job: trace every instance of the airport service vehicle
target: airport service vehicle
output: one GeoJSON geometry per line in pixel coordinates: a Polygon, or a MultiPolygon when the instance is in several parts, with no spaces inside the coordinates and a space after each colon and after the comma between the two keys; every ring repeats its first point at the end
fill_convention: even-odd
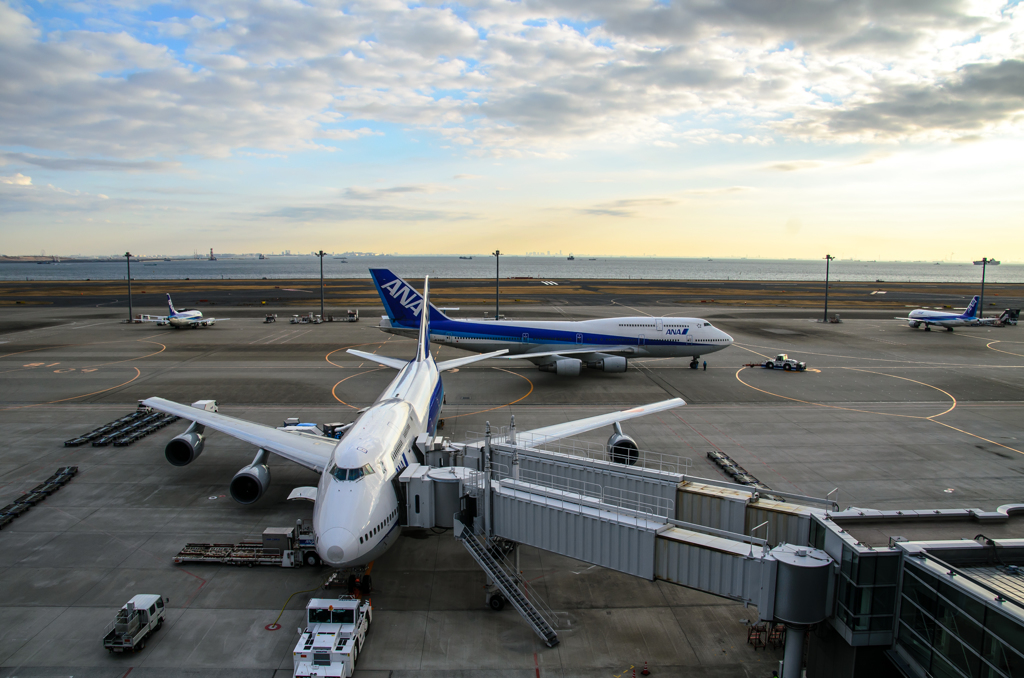
{"type": "Polygon", "coordinates": [[[359,313],[358,309],[349,309],[347,312],[346,322],[359,322],[359,313]]]}
{"type": "Polygon", "coordinates": [[[257,565],[265,565],[282,567],[319,566],[320,559],[316,551],[315,538],[312,529],[304,525],[300,519],[294,527],[269,527],[265,529],[260,540],[247,540],[234,544],[208,543],[188,543],[172,560],[176,564],[209,563],[252,566],[257,565]]]}
{"type": "Polygon", "coordinates": [[[145,646],[147,637],[160,628],[165,620],[165,599],[159,594],[140,594],[135,596],[120,609],[113,623],[108,627],[103,642],[105,648],[112,653],[142,650],[145,646]]]}
{"type": "Polygon", "coordinates": [[[896,320],[905,320],[911,328],[917,328],[923,325],[925,331],[930,331],[932,326],[944,327],[950,332],[956,327],[989,324],[978,319],[978,312],[980,301],[980,296],[974,296],[964,313],[958,315],[949,312],[923,309],[915,309],[906,317],[895,317],[896,320]]]}
{"type": "MultiPolygon", "coordinates": [[[[607,372],[626,372],[628,358],[653,357],[690,357],[690,368],[697,369],[701,356],[727,348],[733,344],[733,338],[702,318],[664,317],[625,317],[577,321],[470,320],[450,318],[439,309],[430,305],[431,342],[477,352],[508,349],[507,360],[528,359],[542,371],[568,376],[578,376],[582,367],[607,372]]],[[[369,269],[387,313],[378,326],[384,332],[406,336],[415,336],[418,316],[424,300],[410,285],[387,269],[369,269]]]]}
{"type": "Polygon", "coordinates": [[[161,326],[169,326],[176,329],[185,328],[195,328],[211,326],[216,322],[229,320],[229,318],[205,318],[200,310],[183,309],[179,311],[175,309],[169,293],[166,294],[168,307],[168,315],[164,316],[142,315],[137,317],[143,322],[154,322],[161,326]]]}
{"type": "MultiPolygon", "coordinates": [[[[341,439],[297,430],[283,430],[219,414],[216,401],[200,401],[190,406],[155,397],[143,401],[147,406],[194,422],[165,446],[165,458],[174,466],[187,466],[203,453],[208,426],[259,448],[252,462],[238,471],[230,483],[231,497],[242,503],[255,503],[270,485],[269,455],[276,454],[320,474],[317,486],[294,488],[288,498],[314,501],[312,523],[317,553],[323,562],[337,568],[354,567],[372,562],[392,547],[399,537],[399,491],[394,481],[417,456],[412,443],[425,433],[435,437],[445,397],[440,373],[504,354],[506,350],[436,362],[429,349],[430,327],[429,304],[423,304],[415,357],[411,361],[349,350],[353,354],[398,370],[397,375],[375,402],[359,414],[341,439]]],[[[677,398],[662,402],[527,431],[538,439],[554,441],[619,422],[681,406],[685,402],[677,398]]],[[[424,283],[424,298],[429,299],[429,280],[424,283]]]]}
{"type": "Polygon", "coordinates": [[[362,601],[348,596],[337,599],[312,598],[307,604],[306,611],[307,626],[300,633],[299,639],[293,651],[293,678],[335,677],[348,678],[353,675],[358,655],[364,645],[372,618],[372,606],[369,601],[362,601]]]}
{"type": "Polygon", "coordinates": [[[268,313],[266,316],[264,323],[275,323],[277,319],[277,314],[268,313]]]}
{"type": "Polygon", "coordinates": [[[802,371],[806,370],[806,363],[789,358],[787,354],[778,354],[778,355],[763,362],[763,367],[770,369],[782,369],[786,371],[802,371]]]}

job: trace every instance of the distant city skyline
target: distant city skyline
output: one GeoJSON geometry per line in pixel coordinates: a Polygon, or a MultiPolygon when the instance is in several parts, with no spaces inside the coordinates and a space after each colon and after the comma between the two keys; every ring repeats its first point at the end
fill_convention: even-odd
{"type": "Polygon", "coordinates": [[[68,5],[0,0],[0,54],[7,66],[0,78],[0,250],[9,255],[134,252],[355,250],[398,253],[557,252],[604,256],[818,259],[828,252],[845,260],[970,261],[984,255],[1012,262],[1024,248],[1024,60],[1024,11],[1017,2],[975,0],[820,3],[814,0],[693,1],[630,0],[434,3],[102,3],[86,0],[68,5]]]}

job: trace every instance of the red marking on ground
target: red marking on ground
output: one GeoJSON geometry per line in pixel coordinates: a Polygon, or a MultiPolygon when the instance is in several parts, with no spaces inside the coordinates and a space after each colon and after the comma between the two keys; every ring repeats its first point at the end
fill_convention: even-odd
{"type": "Polygon", "coordinates": [[[180,567],[179,570],[197,579],[201,582],[198,587],[186,601],[183,607],[187,608],[208,582],[203,578],[188,571],[180,567]]]}
{"type": "Polygon", "coordinates": [[[134,667],[129,667],[127,671],[122,675],[122,678],[123,678],[132,672],[133,668],[134,667]]]}
{"type": "Polygon", "coordinates": [[[265,626],[264,628],[269,631],[275,631],[280,629],[281,625],[276,623],[272,623],[265,626]]]}
{"type": "Polygon", "coordinates": [[[536,676],[538,678],[540,678],[540,672],[537,653],[534,653],[534,657],[536,676]]]}

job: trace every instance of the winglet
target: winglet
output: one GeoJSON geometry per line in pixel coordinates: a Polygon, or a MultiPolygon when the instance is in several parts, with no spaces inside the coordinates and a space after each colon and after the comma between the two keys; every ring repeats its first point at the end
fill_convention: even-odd
{"type": "Polygon", "coordinates": [[[429,293],[429,276],[424,278],[423,301],[420,311],[420,326],[416,362],[422,362],[432,358],[430,350],[429,318],[430,316],[429,293]]]}

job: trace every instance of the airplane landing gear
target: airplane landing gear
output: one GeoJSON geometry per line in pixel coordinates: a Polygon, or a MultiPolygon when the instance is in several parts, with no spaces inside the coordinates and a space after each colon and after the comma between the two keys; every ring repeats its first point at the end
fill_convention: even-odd
{"type": "Polygon", "coordinates": [[[931,331],[930,325],[927,325],[926,323],[924,330],[927,331],[931,331]]]}
{"type": "Polygon", "coordinates": [[[699,365],[699,360],[700,356],[695,356],[691,361],[689,365],[690,369],[698,369],[699,365]]]}
{"type": "Polygon", "coordinates": [[[952,332],[954,331],[954,328],[952,327],[947,327],[947,331],[952,332]]]}

